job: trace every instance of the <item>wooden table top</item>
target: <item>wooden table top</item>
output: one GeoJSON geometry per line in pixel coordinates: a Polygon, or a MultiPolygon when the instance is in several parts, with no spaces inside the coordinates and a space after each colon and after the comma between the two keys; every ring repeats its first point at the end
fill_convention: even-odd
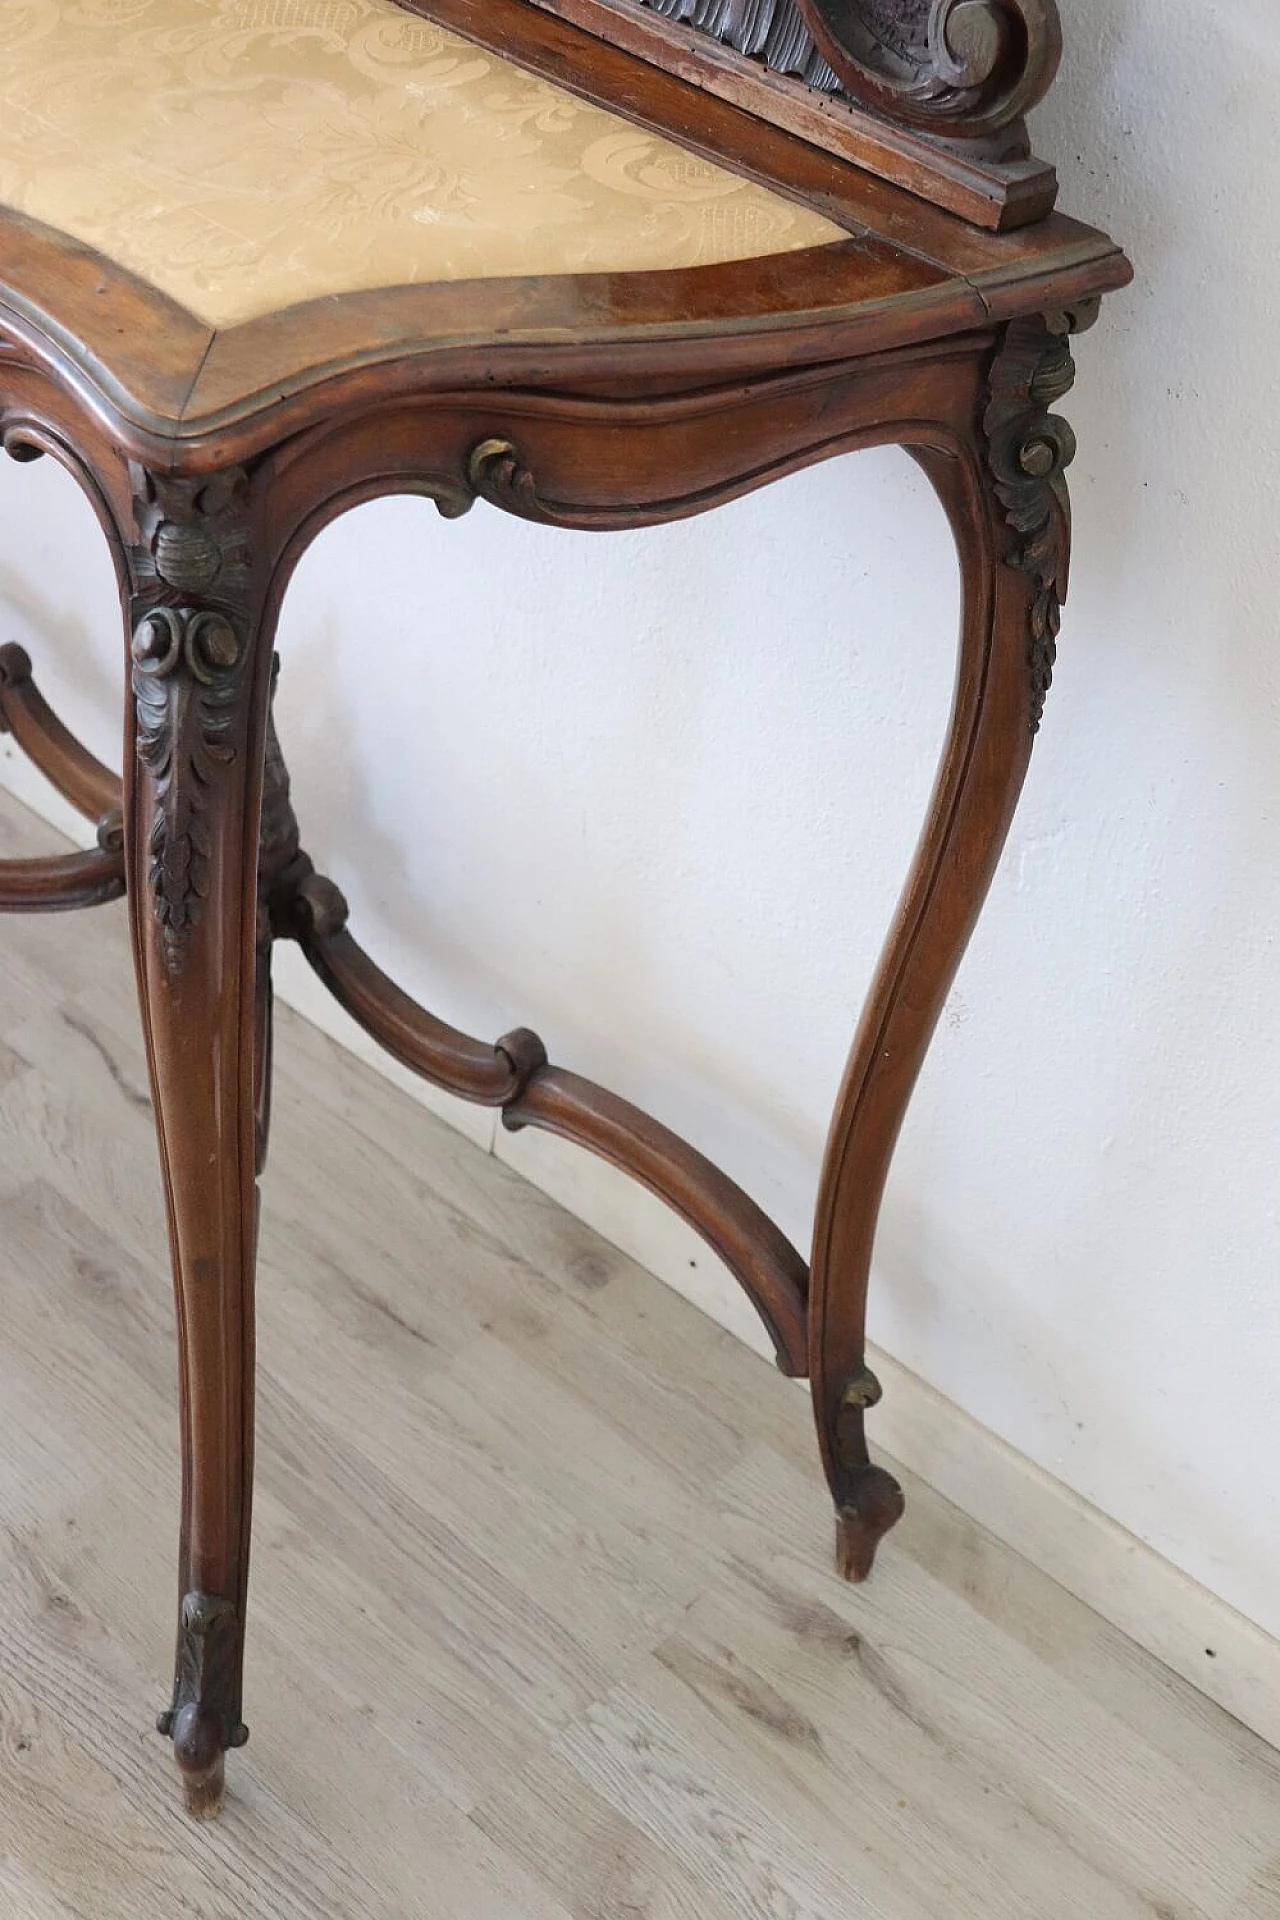
{"type": "MultiPolygon", "coordinates": [[[[387,395],[481,381],[542,384],[573,361],[575,384],[608,379],[625,354],[629,377],[746,373],[852,357],[965,332],[1124,285],[1129,265],[1107,237],[1058,214],[1009,235],[982,231],[518,0],[418,0],[411,15],[386,0],[366,0],[344,112],[407,110],[392,144],[437,164],[425,217],[387,219],[384,145],[353,189],[349,175],[356,136],[334,137],[335,53],[295,34],[259,44],[249,119],[268,82],[294,116],[258,168],[268,185],[279,176],[267,240],[236,279],[211,239],[206,270],[191,199],[207,166],[210,197],[243,242],[245,192],[227,212],[227,183],[246,138],[209,144],[201,129],[229,120],[229,80],[197,40],[151,64],[152,87],[120,114],[98,61],[92,91],[59,85],[61,132],[99,151],[115,188],[24,148],[25,122],[16,110],[0,140],[0,290],[0,336],[52,363],[127,444],[160,439],[193,447],[232,432],[242,453],[374,376],[387,395]],[[279,231],[292,140],[298,187],[319,184],[289,215],[329,244],[302,270],[279,231]],[[190,152],[146,176],[139,159],[162,148],[166,113],[191,122],[190,152]],[[502,180],[480,181],[477,153],[497,152],[502,180]],[[341,174],[347,197],[338,209],[325,183],[341,174]],[[589,177],[586,196],[565,195],[569,175],[589,177]],[[186,212],[185,251],[166,237],[186,212]],[[137,232],[128,226],[130,182],[139,199],[137,232]]],[[[9,82],[30,103],[40,75],[20,60],[48,61],[56,35],[23,42],[20,10],[6,25],[9,82]]],[[[149,59],[145,14],[121,58],[149,59]]]]}

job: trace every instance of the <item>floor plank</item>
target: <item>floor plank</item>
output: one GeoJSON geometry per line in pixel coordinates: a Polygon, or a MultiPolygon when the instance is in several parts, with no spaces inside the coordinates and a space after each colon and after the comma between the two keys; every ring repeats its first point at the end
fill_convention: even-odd
{"type": "MultiPolygon", "coordinates": [[[[866,1589],[845,1588],[829,1571],[830,1521],[802,1393],[547,1199],[300,1021],[284,1015],[261,1254],[259,1476],[247,1707],[252,1743],[233,1758],[226,1815],[210,1828],[183,1819],[166,1749],[150,1729],[171,1654],[176,1487],[175,1352],[157,1164],[121,913],[6,923],[0,940],[0,1908],[9,1920],[684,1920],[1280,1920],[1280,1757],[936,1496],[909,1479],[910,1511],[866,1589]]],[[[49,833],[0,799],[0,853],[48,850],[49,833]]]]}

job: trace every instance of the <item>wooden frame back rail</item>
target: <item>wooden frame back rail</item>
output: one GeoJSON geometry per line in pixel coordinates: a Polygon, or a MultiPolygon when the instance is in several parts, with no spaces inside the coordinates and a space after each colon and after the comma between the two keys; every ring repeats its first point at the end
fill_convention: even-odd
{"type": "MultiPolygon", "coordinates": [[[[648,65],[655,121],[670,113],[673,82],[726,103],[987,229],[1012,231],[1044,219],[1054,207],[1058,186],[1054,168],[1032,156],[1025,116],[1046,94],[1057,72],[1063,39],[1055,0],[488,0],[403,0],[413,10],[445,21],[497,51],[519,55],[605,105],[612,105],[610,54],[623,51],[648,65]],[[544,27],[524,31],[515,16],[523,6],[550,16],[570,40],[567,54],[544,27]]],[[[747,160],[750,148],[726,156],[747,160]]]]}

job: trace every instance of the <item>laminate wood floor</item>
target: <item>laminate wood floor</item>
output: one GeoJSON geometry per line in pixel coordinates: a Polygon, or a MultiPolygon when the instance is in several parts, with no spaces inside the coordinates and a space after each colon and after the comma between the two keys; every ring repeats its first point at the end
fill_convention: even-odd
{"type": "MultiPolygon", "coordinates": [[[[173,1331],[157,1165],[120,908],[67,920],[8,920],[0,931],[0,1910],[3,1920],[277,1920],[1231,1920],[1280,1917],[1280,1757],[919,1484],[870,1586],[851,1590],[830,1573],[830,1519],[802,1394],[624,1257],[298,1020],[281,1021],[276,1118],[262,1239],[260,1459],[246,1710],[254,1737],[231,1761],[231,1796],[220,1824],[194,1827],[181,1814],[167,1746],[150,1730],[171,1659],[177,1486],[173,1331]]],[[[8,800],[0,804],[0,853],[48,850],[49,833],[8,800]]]]}

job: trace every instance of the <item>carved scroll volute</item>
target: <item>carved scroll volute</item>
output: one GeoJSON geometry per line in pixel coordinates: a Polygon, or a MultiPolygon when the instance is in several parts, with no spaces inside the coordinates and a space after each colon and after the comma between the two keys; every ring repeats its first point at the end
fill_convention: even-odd
{"type": "Polygon", "coordinates": [[[1016,126],[1051,86],[1061,55],[1061,31],[1056,0],[796,0],[798,11],[845,91],[854,99],[897,120],[952,139],[993,139],[1016,126]]]}

